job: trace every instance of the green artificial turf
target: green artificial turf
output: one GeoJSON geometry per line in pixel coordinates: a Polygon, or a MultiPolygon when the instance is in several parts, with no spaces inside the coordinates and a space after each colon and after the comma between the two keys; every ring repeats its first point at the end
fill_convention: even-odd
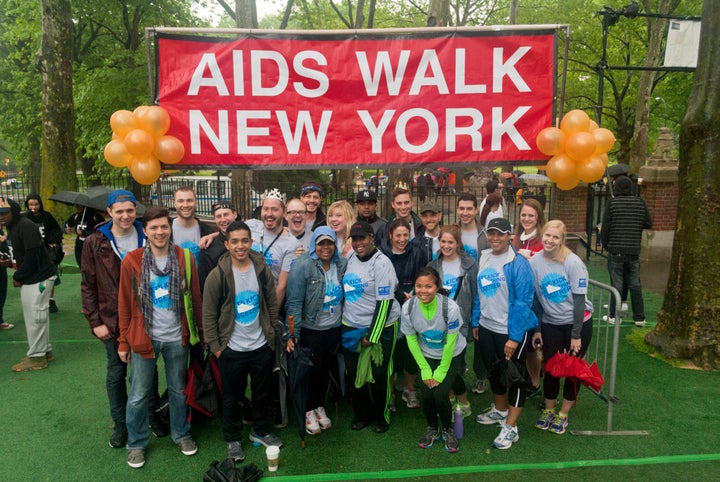
{"type": "MultiPolygon", "coordinates": [[[[345,402],[326,407],[334,427],[318,436],[306,436],[307,446],[301,450],[295,422],[276,432],[284,441],[279,471],[266,477],[279,480],[362,480],[395,478],[411,480],[428,477],[445,480],[478,480],[485,477],[507,476],[517,480],[553,480],[576,476],[588,480],[657,480],[718,479],[720,468],[720,373],[675,368],[634,348],[626,337],[637,329],[631,324],[622,324],[615,392],[620,402],[614,406],[613,431],[645,430],[648,436],[605,436],[555,435],[532,427],[539,413],[538,399],[529,400],[519,422],[520,439],[508,450],[489,449],[500,427],[477,425],[473,417],[490,405],[491,394],[470,394],[473,416],[465,420],[465,433],[458,454],[445,453],[440,440],[430,450],[419,449],[417,442],[426,425],[421,410],[408,410],[398,398],[398,412],[392,416],[390,432],[378,435],[368,429],[358,432],[350,431],[351,411],[345,402]]],[[[126,450],[109,448],[108,439],[112,429],[105,391],[105,355],[103,345],[93,337],[80,310],[79,273],[68,268],[55,294],[61,312],[51,315],[51,338],[56,359],[47,370],[16,374],[9,369],[27,350],[18,291],[10,287],[4,320],[17,324],[14,330],[0,331],[0,481],[156,480],[199,481],[212,460],[226,457],[218,418],[194,423],[192,431],[200,450],[194,457],[183,456],[169,438],[151,438],[144,469],[134,470],[125,465],[126,450]]],[[[607,403],[583,388],[570,417],[569,430],[607,430],[607,403]]],[[[244,440],[246,460],[265,468],[264,451],[244,440]]],[[[653,325],[662,297],[648,293],[645,300],[649,323],[653,325]]],[[[607,283],[607,275],[601,264],[590,266],[591,278],[607,283]]]]}

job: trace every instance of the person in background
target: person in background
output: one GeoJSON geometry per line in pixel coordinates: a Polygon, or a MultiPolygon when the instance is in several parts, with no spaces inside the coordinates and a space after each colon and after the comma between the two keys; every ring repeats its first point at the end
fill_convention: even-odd
{"type": "MultiPolygon", "coordinates": [[[[615,197],[611,199],[606,208],[603,218],[601,237],[603,246],[608,252],[608,268],[612,286],[622,294],[624,286],[628,289],[630,296],[634,322],[636,326],[641,327],[645,326],[645,314],[640,273],[640,263],[639,259],[643,229],[652,229],[652,220],[646,204],[640,197],[634,195],[634,187],[632,181],[626,176],[619,176],[614,183],[615,197]]],[[[612,325],[615,321],[616,310],[615,298],[611,295],[607,320],[612,325]]]]}
{"type": "Polygon", "coordinates": [[[352,251],[352,247],[349,234],[351,227],[355,221],[355,214],[350,203],[341,199],[331,204],[328,209],[326,223],[335,233],[337,240],[339,255],[347,259],[352,251]]]}
{"type": "Polygon", "coordinates": [[[226,230],[238,217],[237,211],[232,203],[226,202],[220,202],[212,205],[213,220],[218,230],[218,235],[212,239],[208,247],[201,249],[198,263],[198,267],[201,289],[204,290],[204,284],[207,277],[217,264],[221,256],[228,250],[224,247],[226,230]]]}
{"type": "Polygon", "coordinates": [[[436,439],[443,437],[446,451],[453,453],[458,452],[459,444],[452,423],[452,409],[448,394],[456,378],[463,371],[466,340],[460,332],[463,321],[460,309],[454,301],[441,294],[442,286],[439,274],[432,267],[423,267],[418,271],[415,283],[415,295],[403,305],[401,319],[401,330],[406,338],[409,349],[420,370],[422,382],[420,386],[423,410],[428,426],[419,441],[420,448],[430,448],[436,439]]]}
{"type": "MultiPolygon", "coordinates": [[[[462,311],[462,320],[469,320],[460,327],[460,333],[468,343],[474,341],[469,329],[472,318],[472,311],[477,293],[477,262],[463,250],[461,239],[460,228],[456,225],[445,225],[440,230],[440,250],[437,258],[427,265],[437,271],[442,284],[441,288],[447,292],[447,296],[458,304],[462,311]]],[[[451,388],[451,392],[456,404],[455,406],[460,408],[464,417],[470,416],[472,412],[467,393],[467,388],[463,376],[466,368],[465,363],[465,347],[463,350],[461,370],[456,375],[451,388]]],[[[474,361],[482,367],[474,370],[483,374],[484,367],[480,351],[476,350],[474,354],[474,361]]]]}
{"type": "MultiPolygon", "coordinates": [[[[564,222],[557,220],[550,220],[542,230],[543,251],[531,258],[530,262],[535,278],[535,290],[537,302],[534,306],[541,324],[533,336],[533,345],[541,347],[546,361],[559,352],[567,352],[580,358],[586,353],[592,338],[592,303],[587,299],[588,273],[583,261],[565,246],[566,233],[564,222]]],[[[568,423],[568,413],[575,403],[581,382],[565,379],[563,389],[563,398],[559,413],[555,411],[561,380],[545,372],[543,387],[545,402],[543,411],[535,426],[540,429],[559,434],[565,433],[568,423]]]]}
{"type": "Polygon", "coordinates": [[[353,413],[352,430],[361,430],[374,422],[375,433],[384,433],[389,429],[390,413],[389,409],[390,389],[389,383],[390,367],[397,335],[400,307],[393,297],[398,283],[391,261],[375,247],[373,240],[374,230],[367,222],[355,222],[350,232],[354,252],[350,256],[343,280],[344,294],[342,336],[343,350],[350,387],[353,413]],[[358,378],[358,371],[372,376],[372,381],[367,377],[358,378]],[[362,366],[361,361],[368,362],[362,366]]]}
{"type": "MultiPolygon", "coordinates": [[[[545,216],[541,205],[536,199],[528,199],[523,202],[519,215],[520,221],[516,228],[513,242],[513,246],[519,254],[529,260],[543,249],[541,233],[545,223],[545,216]]],[[[540,380],[541,366],[542,364],[536,353],[536,347],[532,344],[528,349],[529,354],[526,359],[528,372],[531,380],[532,387],[528,393],[528,397],[533,397],[541,394],[540,380]]]]}
{"type": "Polygon", "coordinates": [[[185,286],[186,260],[182,249],[172,243],[170,214],[166,207],[151,206],[147,209],[141,220],[148,245],[128,253],[124,258],[121,266],[118,296],[118,356],[122,362],[130,364],[130,385],[126,413],[126,423],[128,431],[127,450],[127,464],[134,469],[145,465],[145,450],[149,441],[149,417],[158,357],[163,356],[168,393],[171,438],[185,456],[195,455],[198,449],[190,434],[189,410],[184,392],[187,379],[189,329],[183,297],[184,290],[190,290],[194,316],[202,338],[202,304],[196,263],[190,258],[190,287],[185,286]]]}
{"type": "Polygon", "coordinates": [[[321,208],[323,197],[323,191],[320,185],[313,181],[307,181],[301,186],[300,195],[300,199],[305,203],[306,207],[305,221],[306,223],[306,230],[312,232],[316,227],[325,225],[326,217],[321,208]]]}
{"type": "Polygon", "coordinates": [[[10,258],[10,251],[7,245],[7,236],[4,231],[0,228],[0,330],[8,330],[14,328],[14,324],[9,323],[4,320],[3,311],[7,296],[8,279],[6,263],[10,258]]]}
{"type": "Polygon", "coordinates": [[[514,381],[509,385],[503,381],[500,370],[496,368],[503,362],[514,365],[515,370],[524,376],[526,364],[525,360],[533,329],[538,326],[538,320],[532,309],[534,288],[533,272],[527,260],[518,254],[510,244],[512,229],[509,221],[503,218],[497,218],[490,221],[487,231],[490,248],[483,251],[478,264],[477,291],[478,297],[474,307],[473,322],[473,338],[480,344],[486,367],[494,367],[490,372],[490,381],[493,394],[493,402],[489,410],[477,416],[476,421],[481,424],[501,424],[501,430],[492,445],[499,449],[509,449],[519,438],[517,425],[526,397],[526,393],[521,381],[514,381]]]}
{"type": "Polygon", "coordinates": [[[203,295],[203,328],[204,340],[213,356],[217,358],[223,385],[222,433],[227,444],[227,457],[236,462],[245,460],[245,455],[241,445],[244,411],[248,407],[244,403],[248,377],[251,381],[252,411],[253,427],[249,434],[250,441],[266,446],[282,446],[282,441],[270,431],[271,385],[276,333],[275,324],[278,317],[278,308],[273,277],[262,254],[252,250],[251,230],[243,221],[235,221],[228,226],[224,236],[226,249],[229,255],[220,257],[218,264],[211,272],[205,284],[203,295]]]}
{"type": "MultiPolygon", "coordinates": [[[[288,283],[286,307],[288,320],[292,315],[294,322],[294,331],[290,333],[291,338],[287,342],[286,350],[291,353],[297,344],[311,349],[313,365],[308,375],[308,395],[306,407],[306,432],[315,435],[330,428],[332,424],[324,408],[325,400],[329,387],[331,373],[337,372],[337,355],[340,348],[343,292],[342,281],[348,263],[338,252],[335,233],[330,226],[322,226],[317,228],[313,234],[310,251],[297,258],[291,268],[288,283]]],[[[332,224],[332,206],[328,211],[328,221],[332,224]]],[[[287,320],[286,325],[289,330],[290,324],[287,320]]]]}
{"type": "Polygon", "coordinates": [[[502,197],[498,194],[489,194],[486,198],[483,207],[480,212],[480,223],[487,229],[489,222],[493,219],[503,217],[502,204],[502,197]]]}
{"type": "Polygon", "coordinates": [[[443,213],[440,207],[433,203],[426,203],[421,207],[420,216],[425,227],[424,238],[422,239],[427,259],[431,260],[436,258],[440,247],[439,239],[443,213]]]}
{"type": "Polygon", "coordinates": [[[502,196],[502,190],[503,186],[496,178],[489,180],[486,184],[486,196],[480,204],[479,209],[479,213],[482,213],[484,207],[487,202],[487,198],[492,194],[497,194],[500,198],[500,205],[498,209],[499,213],[498,217],[504,217],[504,202],[502,196]]]}
{"type": "Polygon", "coordinates": [[[310,250],[310,244],[313,232],[306,229],[305,221],[306,207],[304,203],[299,198],[292,198],[287,204],[285,214],[285,220],[288,230],[298,241],[302,249],[296,251],[296,257],[310,250]]]}
{"type": "Polygon", "coordinates": [[[94,227],[104,222],[103,216],[93,209],[76,204],[75,206],[76,212],[71,215],[65,223],[65,232],[68,234],[76,233],[74,252],[78,268],[82,269],[81,263],[82,261],[82,252],[85,239],[93,233],[94,227]]]}
{"type": "MultiPolygon", "coordinates": [[[[396,219],[404,219],[410,226],[410,240],[412,240],[417,236],[423,235],[425,229],[420,218],[412,209],[413,203],[410,191],[405,185],[400,184],[392,191],[392,201],[391,205],[394,212],[389,221],[396,219]]],[[[375,245],[380,246],[388,237],[388,232],[389,222],[375,232],[375,245]]]]}
{"type": "Polygon", "coordinates": [[[377,215],[377,195],[375,191],[367,190],[362,190],[358,192],[355,205],[357,212],[357,216],[356,221],[363,221],[370,224],[376,232],[387,223],[387,220],[377,215]]]}
{"type": "MultiPolygon", "coordinates": [[[[63,232],[54,217],[49,212],[45,211],[41,197],[38,194],[32,193],[27,195],[25,202],[26,211],[22,214],[38,226],[44,244],[47,249],[50,259],[56,267],[56,271],[61,262],[64,257],[63,246],[63,232]]],[[[56,277],[55,283],[50,286],[50,290],[49,313],[55,313],[59,311],[54,297],[54,285],[59,283],[59,277],[56,277]]]]}
{"type": "Polygon", "coordinates": [[[203,223],[196,217],[197,201],[195,192],[190,186],[181,186],[175,190],[173,200],[174,205],[177,216],[172,222],[172,233],[173,243],[180,247],[189,249],[193,256],[197,265],[199,259],[201,247],[203,245],[202,238],[211,236],[216,233],[212,228],[203,223]]]}
{"type": "Polygon", "coordinates": [[[515,202],[516,206],[520,206],[522,205],[524,200],[523,197],[528,186],[526,182],[522,182],[521,186],[516,190],[515,195],[515,202]]]}
{"type": "Polygon", "coordinates": [[[16,364],[11,369],[17,372],[40,370],[48,367],[48,362],[54,360],[49,332],[49,318],[48,313],[50,292],[55,280],[57,271],[48,254],[36,225],[20,214],[20,205],[13,200],[0,198],[0,223],[7,231],[7,245],[9,249],[9,256],[1,262],[6,267],[15,267],[15,272],[12,277],[13,286],[19,288],[28,343],[28,353],[16,364]]]}

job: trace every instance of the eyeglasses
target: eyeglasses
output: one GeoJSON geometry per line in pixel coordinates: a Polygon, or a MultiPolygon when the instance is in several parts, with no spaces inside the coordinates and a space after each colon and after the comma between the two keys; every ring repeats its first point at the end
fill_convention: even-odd
{"type": "Polygon", "coordinates": [[[291,216],[304,215],[305,215],[307,211],[303,210],[302,211],[298,210],[291,210],[287,211],[287,214],[291,216]]]}

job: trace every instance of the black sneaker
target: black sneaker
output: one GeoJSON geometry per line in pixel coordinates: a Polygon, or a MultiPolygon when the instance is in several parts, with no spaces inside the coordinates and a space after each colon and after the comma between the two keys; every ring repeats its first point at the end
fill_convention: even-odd
{"type": "Polygon", "coordinates": [[[49,312],[52,313],[57,313],[59,310],[54,299],[50,299],[49,304],[49,312]]]}
{"type": "Polygon", "coordinates": [[[169,428],[167,423],[159,416],[151,411],[149,418],[149,423],[151,431],[156,437],[161,438],[167,436],[169,433],[169,428]]]}
{"type": "Polygon", "coordinates": [[[227,443],[227,456],[235,462],[240,462],[245,460],[245,455],[243,450],[239,441],[235,441],[227,443]]]}
{"type": "Polygon", "coordinates": [[[126,446],[127,440],[128,435],[126,425],[122,424],[116,423],[113,432],[110,437],[109,442],[110,447],[115,448],[121,448],[126,446]]]}
{"type": "Polygon", "coordinates": [[[262,445],[266,447],[273,446],[282,447],[283,443],[281,439],[272,433],[268,433],[267,435],[263,436],[258,435],[254,430],[251,430],[249,434],[249,439],[253,444],[257,444],[262,445]]]}

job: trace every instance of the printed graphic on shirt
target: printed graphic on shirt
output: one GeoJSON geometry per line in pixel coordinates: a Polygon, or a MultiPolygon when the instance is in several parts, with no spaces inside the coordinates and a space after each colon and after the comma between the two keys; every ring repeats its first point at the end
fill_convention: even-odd
{"type": "Polygon", "coordinates": [[[150,283],[152,299],[152,302],[155,308],[169,310],[171,307],[171,300],[169,294],[169,274],[164,276],[158,276],[151,279],[150,283]]]}
{"type": "Polygon", "coordinates": [[[272,268],[274,265],[274,261],[271,252],[267,247],[259,243],[253,243],[251,249],[262,254],[266,250],[268,251],[264,253],[264,257],[268,267],[272,268]]]}
{"type": "Polygon", "coordinates": [[[585,278],[580,278],[578,281],[578,287],[581,288],[587,288],[587,279],[585,278]]]}
{"type": "Polygon", "coordinates": [[[331,311],[339,305],[341,299],[342,293],[342,287],[333,283],[326,283],[326,290],[324,298],[323,307],[323,311],[331,311]]]}
{"type": "Polygon", "coordinates": [[[421,333],[421,337],[423,341],[429,348],[434,349],[440,349],[444,347],[445,341],[445,332],[438,330],[427,330],[421,333]]]}
{"type": "Polygon", "coordinates": [[[477,247],[475,246],[464,244],[463,247],[466,253],[473,257],[473,258],[476,262],[478,259],[478,254],[477,247]]]}
{"type": "Polygon", "coordinates": [[[189,249],[191,253],[192,253],[195,260],[199,258],[200,251],[200,247],[195,243],[191,241],[185,241],[179,244],[180,247],[185,249],[189,249]]]}
{"type": "Polygon", "coordinates": [[[558,273],[549,273],[545,276],[544,276],[540,283],[541,292],[548,301],[555,303],[560,303],[565,300],[571,289],[568,280],[558,273]]]}
{"type": "Polygon", "coordinates": [[[484,296],[489,298],[495,295],[500,287],[501,283],[505,281],[504,274],[499,273],[496,269],[489,267],[491,268],[486,268],[478,275],[478,286],[484,296]]]}
{"type": "Polygon", "coordinates": [[[343,279],[343,287],[345,295],[346,300],[351,303],[358,301],[362,297],[364,293],[364,289],[367,285],[363,283],[362,279],[354,273],[346,273],[343,279]]]}
{"type": "Polygon", "coordinates": [[[389,296],[391,293],[390,287],[389,285],[385,285],[383,286],[379,286],[377,292],[378,296],[389,296]]]}
{"type": "Polygon", "coordinates": [[[235,296],[235,322],[241,325],[246,325],[252,323],[257,317],[259,312],[260,300],[259,294],[255,291],[242,291],[235,296]]]}
{"type": "Polygon", "coordinates": [[[458,285],[458,278],[451,274],[443,273],[443,288],[449,291],[449,295],[447,296],[451,299],[455,299],[455,297],[458,285]]]}

